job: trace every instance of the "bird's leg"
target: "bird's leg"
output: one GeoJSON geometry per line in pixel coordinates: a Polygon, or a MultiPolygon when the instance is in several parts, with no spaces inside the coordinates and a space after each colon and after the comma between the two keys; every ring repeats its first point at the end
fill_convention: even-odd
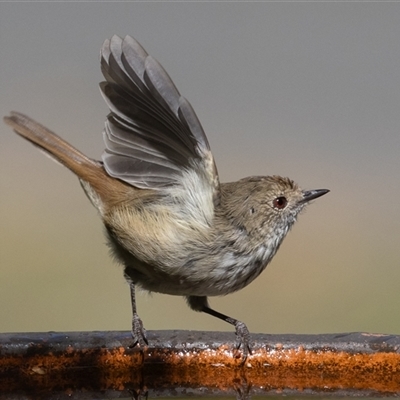
{"type": "Polygon", "coordinates": [[[146,331],[143,325],[142,321],[137,313],[136,305],[135,292],[135,285],[129,277],[128,278],[125,273],[126,277],[130,286],[130,290],[132,310],[132,335],[134,343],[131,347],[135,347],[137,344],[141,347],[148,345],[148,341],[146,335],[146,331]]]}
{"type": "Polygon", "coordinates": [[[248,329],[246,325],[242,322],[218,312],[206,306],[202,311],[208,314],[218,318],[234,326],[237,339],[237,350],[241,347],[243,348],[242,359],[243,363],[246,359],[248,354],[252,354],[250,346],[250,334],[248,329]]]}
{"type": "Polygon", "coordinates": [[[242,357],[242,362],[244,362],[249,354],[252,354],[250,346],[250,334],[248,329],[246,325],[242,322],[218,312],[213,309],[209,307],[207,297],[193,296],[188,296],[187,299],[189,306],[193,309],[197,311],[201,311],[218,318],[234,326],[237,339],[237,348],[238,350],[241,346],[243,350],[242,357]]]}

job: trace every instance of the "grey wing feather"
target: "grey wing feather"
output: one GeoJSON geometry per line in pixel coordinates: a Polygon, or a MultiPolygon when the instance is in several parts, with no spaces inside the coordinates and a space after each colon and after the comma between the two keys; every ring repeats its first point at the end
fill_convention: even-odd
{"type": "Polygon", "coordinates": [[[138,188],[160,190],[177,185],[184,186],[184,175],[189,171],[194,171],[206,184],[215,202],[219,196],[219,184],[218,175],[207,138],[195,113],[188,101],[182,97],[167,73],[158,62],[151,57],[136,40],[128,36],[122,39],[114,35],[110,40],[105,41],[101,50],[101,68],[106,81],[100,84],[103,96],[110,109],[105,125],[104,136],[106,147],[103,157],[104,166],[108,174],[124,181],[138,188]]]}

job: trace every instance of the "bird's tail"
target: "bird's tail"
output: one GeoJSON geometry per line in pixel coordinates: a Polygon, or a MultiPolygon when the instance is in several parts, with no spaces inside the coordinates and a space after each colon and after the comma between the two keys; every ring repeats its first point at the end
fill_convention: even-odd
{"type": "Polygon", "coordinates": [[[61,138],[56,134],[27,116],[17,112],[11,112],[10,116],[4,117],[4,121],[13,128],[15,132],[38,147],[51,157],[68,168],[80,178],[86,180],[87,171],[88,167],[90,170],[99,168],[99,164],[95,161],[89,158],[61,138]]]}
{"type": "Polygon", "coordinates": [[[86,156],[56,134],[27,116],[17,112],[11,112],[10,116],[4,117],[4,121],[13,128],[15,132],[38,147],[56,161],[65,166],[78,176],[84,184],[83,186],[89,197],[87,184],[104,200],[115,197],[116,193],[122,191],[126,192],[126,185],[117,179],[110,177],[106,172],[100,162],[94,160],[86,156]]]}

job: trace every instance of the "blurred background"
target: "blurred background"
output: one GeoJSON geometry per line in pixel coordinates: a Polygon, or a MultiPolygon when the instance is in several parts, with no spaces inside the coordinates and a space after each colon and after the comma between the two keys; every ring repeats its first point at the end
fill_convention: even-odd
{"type": "MultiPolygon", "coordinates": [[[[108,111],[97,86],[102,79],[98,56],[103,40],[115,34],[134,36],[166,69],[183,95],[190,100],[208,135],[222,181],[230,181],[251,175],[289,175],[305,189],[328,188],[332,192],[309,206],[283,244],[276,257],[261,276],[244,290],[223,298],[211,298],[213,308],[246,322],[251,332],[276,333],[312,333],[362,331],[400,334],[399,306],[400,256],[400,183],[400,9],[397,3],[250,3],[0,3],[0,116],[18,109],[49,127],[92,158],[100,158],[103,148],[101,131],[108,111]]],[[[67,170],[54,163],[0,123],[0,332],[100,330],[130,330],[131,314],[128,285],[124,282],[122,268],[109,257],[101,222],[75,177],[67,170]]],[[[192,312],[180,297],[144,293],[138,296],[138,309],[147,329],[233,330],[228,325],[209,316],[192,312]]]]}

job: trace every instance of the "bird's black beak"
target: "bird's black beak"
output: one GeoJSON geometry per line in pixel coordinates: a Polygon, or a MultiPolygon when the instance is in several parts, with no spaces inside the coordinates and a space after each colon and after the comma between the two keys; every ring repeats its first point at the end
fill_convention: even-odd
{"type": "Polygon", "coordinates": [[[308,202],[322,196],[330,191],[326,189],[316,189],[318,190],[313,190],[303,191],[303,199],[302,199],[297,203],[300,204],[306,203],[308,202]]]}

